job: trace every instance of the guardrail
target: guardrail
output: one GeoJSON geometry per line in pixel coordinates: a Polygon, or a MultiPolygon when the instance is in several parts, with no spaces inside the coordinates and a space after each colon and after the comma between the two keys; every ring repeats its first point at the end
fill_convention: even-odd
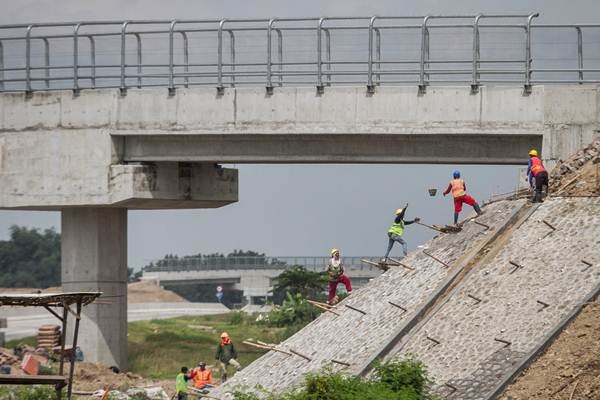
{"type": "MultiPolygon", "coordinates": [[[[295,266],[302,266],[310,271],[316,271],[320,272],[324,271],[329,261],[329,257],[315,257],[311,256],[289,257],[263,257],[259,256],[237,257],[218,257],[205,256],[201,257],[170,258],[153,261],[144,268],[144,272],[198,271],[205,270],[232,270],[279,269],[283,270],[291,268],[295,266]]],[[[380,259],[376,257],[365,257],[353,256],[351,257],[343,257],[343,262],[347,269],[352,270],[372,269],[368,266],[361,262],[362,259],[373,261],[380,259]]]]}
{"type": "Polygon", "coordinates": [[[178,87],[214,86],[221,95],[225,88],[240,85],[265,86],[267,94],[272,94],[275,87],[314,85],[321,94],[327,86],[364,84],[371,94],[379,85],[417,85],[422,94],[432,84],[467,84],[475,93],[482,84],[521,84],[528,92],[535,83],[600,83],[600,70],[598,42],[600,24],[534,24],[537,13],[525,15],[389,16],[151,21],[147,20],[40,23],[0,26],[0,91],[33,91],[71,88],[76,94],[82,89],[119,88],[124,96],[131,87],[166,87],[172,96],[178,87]]]}

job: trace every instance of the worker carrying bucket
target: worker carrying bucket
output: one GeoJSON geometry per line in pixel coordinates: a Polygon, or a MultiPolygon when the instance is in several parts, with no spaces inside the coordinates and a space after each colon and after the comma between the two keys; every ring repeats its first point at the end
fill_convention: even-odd
{"type": "Polygon", "coordinates": [[[443,193],[444,197],[445,196],[452,191],[454,202],[454,224],[456,225],[458,222],[458,218],[459,214],[462,210],[462,204],[465,203],[473,207],[477,214],[479,216],[482,212],[476,200],[467,194],[466,193],[466,185],[463,179],[461,179],[461,175],[459,171],[453,171],[453,180],[449,184],[447,188],[443,193]]]}

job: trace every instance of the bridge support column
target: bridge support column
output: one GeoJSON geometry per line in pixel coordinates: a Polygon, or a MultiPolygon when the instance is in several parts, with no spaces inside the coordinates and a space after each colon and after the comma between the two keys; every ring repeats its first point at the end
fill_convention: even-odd
{"type": "Polygon", "coordinates": [[[62,239],[61,243],[62,271],[62,283],[64,291],[102,291],[106,297],[107,303],[97,305],[93,304],[84,308],[78,345],[82,349],[86,361],[99,362],[110,366],[115,365],[123,370],[127,370],[127,208],[88,208],[78,207],[62,209],[62,239]]]}

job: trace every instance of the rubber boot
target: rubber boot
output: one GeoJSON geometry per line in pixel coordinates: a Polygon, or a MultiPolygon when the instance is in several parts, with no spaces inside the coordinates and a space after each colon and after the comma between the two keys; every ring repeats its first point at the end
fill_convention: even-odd
{"type": "Polygon", "coordinates": [[[457,225],[458,221],[459,213],[456,213],[455,211],[454,216],[454,224],[457,225]]]}
{"type": "Polygon", "coordinates": [[[482,214],[482,212],[478,203],[475,203],[473,207],[476,212],[478,216],[482,214]]]}

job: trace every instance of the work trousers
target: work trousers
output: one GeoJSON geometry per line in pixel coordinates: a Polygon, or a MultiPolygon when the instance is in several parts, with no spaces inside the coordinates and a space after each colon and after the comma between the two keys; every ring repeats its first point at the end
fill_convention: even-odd
{"type": "Polygon", "coordinates": [[[352,290],[350,279],[346,275],[342,274],[337,280],[333,281],[329,281],[329,303],[331,304],[334,299],[336,295],[337,289],[337,285],[342,282],[345,286],[347,292],[351,292],[352,290]]]}
{"type": "Polygon", "coordinates": [[[232,358],[226,363],[219,360],[219,365],[222,376],[222,381],[225,381],[227,378],[227,366],[229,365],[233,366],[238,372],[241,368],[241,366],[238,361],[232,358]]]}
{"type": "Polygon", "coordinates": [[[407,244],[402,237],[392,233],[388,233],[388,238],[389,238],[387,251],[384,258],[387,259],[392,248],[394,244],[394,242],[397,242],[402,245],[404,257],[405,256],[407,255],[407,244]]]}
{"type": "Polygon", "coordinates": [[[187,400],[188,398],[188,397],[187,393],[177,393],[177,400],[187,400]]]}
{"type": "Polygon", "coordinates": [[[535,177],[535,189],[532,201],[535,202],[541,202],[542,200],[542,196],[543,188],[544,186],[548,187],[548,175],[547,171],[542,171],[536,174],[535,177]]]}

